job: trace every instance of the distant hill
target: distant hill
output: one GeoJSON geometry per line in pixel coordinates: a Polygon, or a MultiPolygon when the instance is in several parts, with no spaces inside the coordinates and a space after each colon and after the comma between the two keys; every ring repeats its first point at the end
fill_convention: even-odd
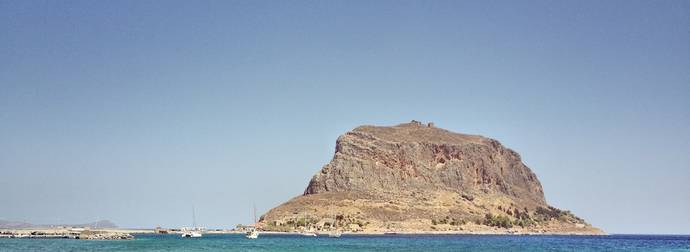
{"type": "Polygon", "coordinates": [[[17,221],[14,221],[0,220],[0,228],[7,229],[16,229],[29,228],[34,226],[34,225],[29,223],[17,221]]]}
{"type": "Polygon", "coordinates": [[[118,226],[114,223],[108,220],[102,220],[94,222],[90,223],[76,225],[79,226],[94,228],[118,228],[118,226]]]}
{"type": "Polygon", "coordinates": [[[0,229],[19,229],[36,228],[56,226],[77,227],[100,228],[117,228],[118,226],[112,222],[108,220],[102,220],[94,222],[81,224],[34,224],[20,221],[16,221],[0,220],[0,229]]]}

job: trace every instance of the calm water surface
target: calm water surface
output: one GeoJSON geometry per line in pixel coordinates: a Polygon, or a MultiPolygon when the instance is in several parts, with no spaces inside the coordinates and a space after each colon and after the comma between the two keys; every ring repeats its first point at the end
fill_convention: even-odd
{"type": "Polygon", "coordinates": [[[192,239],[183,239],[175,235],[137,235],[135,240],[123,241],[98,241],[55,239],[0,239],[0,251],[344,251],[432,251],[436,252],[453,251],[690,251],[690,236],[632,235],[590,236],[510,236],[444,235],[438,236],[416,235],[366,236],[344,236],[340,238],[290,236],[284,235],[262,235],[258,240],[249,240],[240,235],[208,235],[202,238],[192,239]]]}

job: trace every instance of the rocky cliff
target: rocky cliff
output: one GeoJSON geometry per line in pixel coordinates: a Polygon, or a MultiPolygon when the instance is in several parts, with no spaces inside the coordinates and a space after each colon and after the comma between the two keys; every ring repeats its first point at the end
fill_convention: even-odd
{"type": "Polygon", "coordinates": [[[419,232],[430,231],[556,233],[602,233],[569,212],[551,207],[546,203],[541,185],[535,174],[522,163],[519,154],[503,146],[496,140],[480,136],[455,133],[415,121],[390,127],[360,126],[338,138],[334,158],[312,178],[303,194],[269,211],[261,220],[263,229],[288,231],[304,229],[382,232],[419,232]]]}

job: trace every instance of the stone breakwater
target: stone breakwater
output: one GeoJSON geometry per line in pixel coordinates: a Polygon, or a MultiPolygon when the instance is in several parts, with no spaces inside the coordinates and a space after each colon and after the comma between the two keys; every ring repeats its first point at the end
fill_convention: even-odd
{"type": "Polygon", "coordinates": [[[94,240],[130,240],[134,238],[130,233],[90,230],[80,230],[76,231],[72,230],[4,230],[0,232],[0,238],[10,238],[33,239],[71,239],[94,240]]]}

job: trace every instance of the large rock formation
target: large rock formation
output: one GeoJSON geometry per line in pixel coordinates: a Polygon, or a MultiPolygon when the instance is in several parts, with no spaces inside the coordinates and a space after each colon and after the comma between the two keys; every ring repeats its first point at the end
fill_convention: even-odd
{"type": "Polygon", "coordinates": [[[335,225],[337,229],[377,232],[393,231],[397,232],[444,231],[491,232],[602,233],[599,229],[594,228],[569,212],[556,209],[547,205],[540,182],[532,171],[522,163],[519,154],[501,145],[498,141],[480,136],[455,133],[415,121],[391,127],[361,126],[339,137],[332,161],[313,177],[303,194],[273,209],[263,216],[261,222],[264,229],[289,231],[299,229],[330,230],[335,225]]]}

